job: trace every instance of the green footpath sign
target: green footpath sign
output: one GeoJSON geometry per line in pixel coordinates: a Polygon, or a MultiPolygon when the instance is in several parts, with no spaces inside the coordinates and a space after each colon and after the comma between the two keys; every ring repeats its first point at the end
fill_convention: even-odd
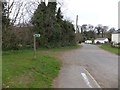
{"type": "Polygon", "coordinates": [[[40,34],[34,34],[35,37],[40,37],[40,34]]]}

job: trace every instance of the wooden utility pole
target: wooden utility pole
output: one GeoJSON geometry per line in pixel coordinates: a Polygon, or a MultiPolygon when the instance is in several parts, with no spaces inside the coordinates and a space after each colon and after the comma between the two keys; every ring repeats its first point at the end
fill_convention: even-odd
{"type": "Polygon", "coordinates": [[[80,40],[80,36],[78,24],[78,14],[76,17],[76,40],[78,44],[80,40]]]}
{"type": "Polygon", "coordinates": [[[34,33],[33,37],[34,35],[34,59],[36,59],[36,37],[34,33]]]}
{"type": "Polygon", "coordinates": [[[78,14],[76,17],[76,33],[78,33],[78,14]]]}

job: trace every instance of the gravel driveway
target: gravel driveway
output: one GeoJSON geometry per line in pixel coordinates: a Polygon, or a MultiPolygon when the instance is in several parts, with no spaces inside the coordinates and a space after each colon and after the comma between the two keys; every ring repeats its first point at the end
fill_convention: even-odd
{"type": "Polygon", "coordinates": [[[63,67],[62,67],[59,75],[57,79],[55,79],[54,83],[54,87],[57,88],[101,88],[99,87],[106,88],[117,88],[118,86],[118,56],[108,52],[101,49],[97,46],[88,44],[82,44],[82,48],[75,50],[70,51],[62,53],[60,56],[60,58],[63,62],[63,67]]]}

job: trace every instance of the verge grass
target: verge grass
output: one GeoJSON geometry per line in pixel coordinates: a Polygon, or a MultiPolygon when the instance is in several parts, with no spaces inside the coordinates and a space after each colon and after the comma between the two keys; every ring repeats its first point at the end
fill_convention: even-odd
{"type": "Polygon", "coordinates": [[[103,44],[99,46],[101,47],[100,48],[104,49],[105,50],[115,54],[120,55],[120,51],[119,53],[120,48],[116,48],[111,46],[108,44],[103,44]]]}
{"type": "Polygon", "coordinates": [[[8,88],[19,88],[17,87],[24,88],[48,88],[52,86],[52,81],[57,75],[60,69],[60,63],[58,59],[45,54],[40,51],[37,51],[37,58],[35,59],[31,59],[33,58],[33,54],[32,50],[25,50],[20,51],[15,51],[11,52],[9,51],[3,52],[2,58],[3,64],[2,62],[3,70],[2,68],[3,72],[2,74],[3,78],[3,87],[8,88]]]}
{"type": "Polygon", "coordinates": [[[2,56],[2,81],[3,79],[2,86],[4,88],[51,88],[54,79],[59,73],[60,68],[62,63],[60,61],[56,56],[56,52],[66,51],[79,48],[81,46],[68,46],[70,47],[57,48],[51,49],[47,49],[41,48],[37,49],[37,58],[35,59],[33,59],[33,51],[29,49],[30,50],[25,49],[27,50],[8,51],[3,51],[2,56]]]}

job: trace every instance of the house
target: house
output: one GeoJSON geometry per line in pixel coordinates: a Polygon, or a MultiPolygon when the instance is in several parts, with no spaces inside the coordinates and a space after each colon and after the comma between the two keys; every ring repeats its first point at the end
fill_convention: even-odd
{"type": "Polygon", "coordinates": [[[88,44],[92,44],[92,40],[86,40],[85,43],[88,44]]]}
{"type": "Polygon", "coordinates": [[[112,45],[116,47],[120,47],[119,44],[120,46],[120,29],[116,30],[118,31],[113,32],[111,37],[112,39],[113,44],[112,45]]]}
{"type": "Polygon", "coordinates": [[[104,43],[109,42],[108,38],[98,38],[94,40],[94,42],[95,44],[100,43],[104,43]]]}
{"type": "Polygon", "coordinates": [[[113,43],[120,43],[120,29],[112,33],[112,37],[111,38],[113,43]]]}

